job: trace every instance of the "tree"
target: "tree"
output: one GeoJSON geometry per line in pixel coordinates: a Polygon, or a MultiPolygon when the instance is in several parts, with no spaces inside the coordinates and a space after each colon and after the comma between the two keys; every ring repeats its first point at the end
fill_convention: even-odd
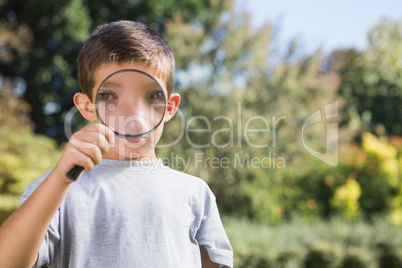
{"type": "Polygon", "coordinates": [[[3,79],[0,88],[0,224],[20,205],[19,199],[27,185],[32,181],[54,166],[59,158],[61,153],[53,140],[42,135],[34,134],[32,130],[32,123],[29,119],[29,105],[15,96],[15,83],[9,79],[3,79]]]}
{"type": "MultiPolygon", "coordinates": [[[[175,89],[182,95],[181,116],[177,116],[167,125],[161,144],[175,143],[167,148],[162,148],[158,151],[173,167],[196,175],[208,181],[216,195],[222,211],[226,212],[258,217],[264,215],[274,220],[281,217],[281,204],[276,203],[279,192],[266,190],[278,183],[283,174],[285,168],[291,168],[294,163],[301,162],[308,156],[301,143],[301,131],[303,123],[313,112],[338,99],[337,92],[340,77],[335,73],[323,69],[326,60],[319,51],[306,58],[296,57],[297,42],[292,42],[288,54],[280,54],[274,44],[273,25],[267,24],[259,28],[252,27],[249,14],[245,12],[235,13],[232,1],[226,1],[224,6],[218,6],[223,12],[217,12],[208,29],[197,23],[185,23],[181,16],[177,16],[167,23],[165,34],[174,52],[177,63],[177,83],[175,89]],[[243,131],[247,128],[261,130],[257,132],[243,131]],[[223,168],[221,161],[229,162],[223,168]],[[194,129],[203,129],[197,133],[194,129]],[[185,167],[183,161],[189,161],[185,167]]],[[[315,149],[323,151],[325,143],[325,121],[309,130],[308,140],[315,149]]]]}
{"type": "Polygon", "coordinates": [[[30,115],[35,125],[35,132],[45,134],[50,137],[55,138],[60,142],[65,141],[63,127],[64,115],[73,106],[72,99],[73,94],[79,90],[76,78],[76,57],[83,43],[94,28],[101,24],[115,20],[125,19],[141,21],[162,32],[167,19],[178,13],[187,21],[191,20],[206,25],[208,24],[209,8],[212,1],[205,0],[155,1],[103,1],[91,0],[45,1],[39,0],[27,1],[19,0],[15,1],[8,0],[0,2],[0,32],[8,34],[0,36],[0,75],[5,77],[12,78],[18,77],[21,81],[21,89],[24,99],[31,107],[30,115]]]}
{"type": "Polygon", "coordinates": [[[333,63],[332,68],[340,74],[342,78],[342,82],[340,88],[340,95],[348,100],[347,111],[348,118],[346,122],[352,127],[361,131],[367,130],[372,132],[376,132],[381,135],[402,135],[402,123],[400,119],[402,116],[402,67],[401,63],[402,53],[402,21],[383,20],[376,26],[372,29],[368,35],[368,48],[362,52],[358,52],[353,50],[345,51],[335,51],[332,56],[333,63]]]}
{"type": "Polygon", "coordinates": [[[53,137],[57,137],[61,140],[62,113],[72,106],[71,96],[73,92],[77,90],[77,84],[74,75],[76,71],[75,60],[81,44],[89,34],[90,26],[90,21],[87,10],[79,0],[63,1],[64,2],[35,0],[33,1],[7,1],[2,3],[0,14],[0,28],[9,29],[11,38],[2,43],[2,49],[9,57],[8,62],[1,58],[0,75],[10,78],[18,77],[24,81],[22,91],[24,99],[31,107],[30,115],[35,125],[35,131],[53,137]],[[27,39],[23,46],[19,46],[10,40],[27,39]]]}

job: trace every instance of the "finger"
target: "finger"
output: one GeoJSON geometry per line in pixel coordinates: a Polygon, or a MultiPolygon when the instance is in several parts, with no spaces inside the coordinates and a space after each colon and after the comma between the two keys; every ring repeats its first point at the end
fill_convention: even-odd
{"type": "Polygon", "coordinates": [[[87,131],[93,132],[97,132],[105,136],[109,143],[113,144],[115,141],[115,133],[108,127],[102,124],[96,123],[97,124],[92,124],[82,129],[82,130],[87,131]]]}
{"type": "Polygon", "coordinates": [[[95,147],[93,148],[89,148],[77,149],[80,151],[84,154],[91,158],[94,165],[95,165],[99,164],[103,157],[102,156],[102,152],[100,148],[99,147],[95,147]]]}
{"type": "Polygon", "coordinates": [[[68,153],[71,160],[72,159],[73,166],[74,165],[81,166],[84,168],[85,172],[89,172],[90,171],[94,168],[95,164],[92,159],[91,157],[90,157],[86,154],[76,148],[73,147],[68,149],[68,153]]]}
{"type": "Polygon", "coordinates": [[[77,148],[84,149],[90,149],[94,147],[99,147],[102,153],[102,154],[107,152],[109,149],[109,143],[105,136],[103,134],[96,132],[82,131],[76,135],[76,139],[77,139],[82,143],[84,143],[84,146],[78,146],[76,145],[77,148]]]}

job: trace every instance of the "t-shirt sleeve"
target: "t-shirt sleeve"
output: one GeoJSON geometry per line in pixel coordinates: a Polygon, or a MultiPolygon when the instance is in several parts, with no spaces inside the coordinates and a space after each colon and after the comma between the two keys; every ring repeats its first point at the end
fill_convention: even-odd
{"type": "Polygon", "coordinates": [[[200,246],[201,253],[208,252],[209,258],[214,262],[220,264],[220,267],[233,267],[233,255],[232,248],[221,221],[219,213],[215,199],[215,197],[208,187],[207,188],[204,203],[203,216],[199,227],[196,234],[196,239],[200,246]]]}
{"type": "MultiPolygon", "coordinates": [[[[40,249],[38,253],[38,258],[36,263],[33,267],[40,267],[46,264],[50,264],[54,260],[56,249],[59,244],[60,240],[59,227],[59,211],[57,211],[53,218],[42,243],[40,249]]],[[[25,202],[29,197],[52,171],[50,170],[44,174],[38,179],[29,184],[26,188],[23,194],[20,199],[21,204],[25,202]]]]}

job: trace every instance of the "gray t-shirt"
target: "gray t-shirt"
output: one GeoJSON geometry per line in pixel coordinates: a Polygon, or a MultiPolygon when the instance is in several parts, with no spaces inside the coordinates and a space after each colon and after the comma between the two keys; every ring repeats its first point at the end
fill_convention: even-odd
{"type": "MultiPolygon", "coordinates": [[[[163,164],[161,160],[146,162],[126,161],[103,159],[91,172],[83,174],[80,179],[71,185],[65,198],[53,219],[40,249],[36,267],[47,263],[52,267],[75,267],[79,268],[102,267],[201,267],[200,251],[207,251],[211,260],[225,267],[232,267],[232,249],[221,222],[214,195],[204,181],[196,177],[171,169],[163,164]]],[[[26,200],[51,171],[49,171],[29,185],[21,198],[21,203],[26,200]]]]}

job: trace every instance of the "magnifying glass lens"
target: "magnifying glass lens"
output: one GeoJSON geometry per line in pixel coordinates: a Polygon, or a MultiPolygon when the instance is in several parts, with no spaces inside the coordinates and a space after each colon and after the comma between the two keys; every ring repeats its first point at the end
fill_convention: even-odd
{"type": "Polygon", "coordinates": [[[104,124],[114,131],[118,136],[130,139],[136,139],[147,136],[157,128],[163,120],[167,103],[165,94],[163,89],[157,81],[153,77],[146,73],[135,69],[129,69],[116,72],[107,77],[102,83],[99,88],[96,95],[96,109],[100,122],[104,124]]]}

